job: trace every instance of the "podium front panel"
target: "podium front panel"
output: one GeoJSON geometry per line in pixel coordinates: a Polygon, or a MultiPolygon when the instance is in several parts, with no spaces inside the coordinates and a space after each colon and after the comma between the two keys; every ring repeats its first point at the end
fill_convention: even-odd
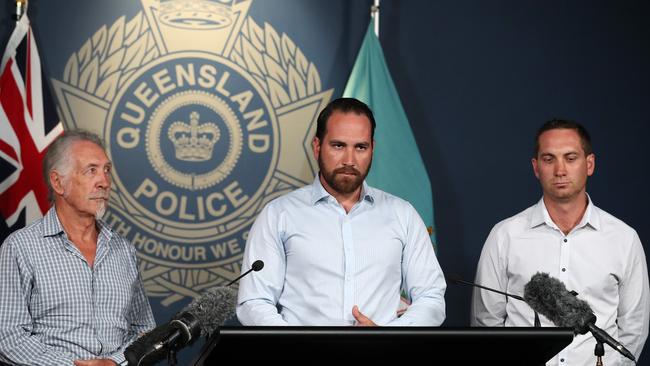
{"type": "Polygon", "coordinates": [[[405,361],[411,360],[431,364],[444,361],[458,363],[481,361],[501,365],[542,365],[573,341],[573,331],[568,328],[502,328],[377,327],[224,327],[207,341],[194,365],[201,366],[221,365],[225,361],[319,362],[338,362],[350,360],[385,361],[397,359],[405,361]]]}

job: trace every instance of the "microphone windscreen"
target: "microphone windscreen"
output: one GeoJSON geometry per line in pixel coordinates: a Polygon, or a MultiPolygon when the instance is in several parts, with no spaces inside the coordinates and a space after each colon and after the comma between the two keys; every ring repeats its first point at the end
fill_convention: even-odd
{"type": "Polygon", "coordinates": [[[153,349],[153,345],[169,337],[175,330],[169,323],[167,323],[157,327],[146,333],[134,341],[131,345],[127,347],[124,353],[129,365],[152,365],[157,362],[166,358],[166,351],[164,348],[156,350],[153,349]],[[146,356],[146,358],[140,362],[140,359],[146,356]]]}
{"type": "Polygon", "coordinates": [[[595,323],[595,316],[589,305],[584,301],[579,299],[568,291],[563,283],[557,279],[550,277],[548,273],[538,273],[532,276],[530,282],[524,286],[524,299],[533,310],[543,315],[557,326],[573,328],[576,333],[585,334],[588,330],[588,323],[595,323]]]}
{"type": "Polygon", "coordinates": [[[261,260],[256,260],[252,265],[252,269],[255,271],[260,271],[264,266],[264,262],[261,260]]]}
{"type": "Polygon", "coordinates": [[[237,291],[229,287],[213,287],[204,291],[201,296],[192,301],[184,310],[195,316],[201,329],[201,335],[206,337],[210,335],[227,320],[234,316],[237,299],[237,291]]]}

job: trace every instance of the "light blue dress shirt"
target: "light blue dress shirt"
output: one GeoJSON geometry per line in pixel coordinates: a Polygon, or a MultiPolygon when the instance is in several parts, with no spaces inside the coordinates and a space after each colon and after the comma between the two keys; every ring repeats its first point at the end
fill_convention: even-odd
{"type": "Polygon", "coordinates": [[[343,326],[356,324],[351,310],[356,304],[362,313],[379,325],[404,326],[439,326],[445,318],[444,295],[446,284],[425,225],[413,207],[406,201],[363,184],[360,199],[348,213],[323,187],[317,176],[313,183],[270,202],[261,212],[249,233],[243,263],[243,270],[249,269],[255,260],[261,259],[266,264],[262,270],[245,276],[240,283],[237,312],[239,320],[245,325],[343,326]],[[409,308],[401,317],[397,317],[402,289],[411,301],[409,308]]]}
{"type": "Polygon", "coordinates": [[[123,352],[139,335],[155,327],[155,322],[138,270],[135,248],[102,221],[97,221],[100,227],[94,264],[91,268],[79,250],[67,237],[53,206],[44,217],[10,235],[0,248],[0,362],[24,365],[73,365],[74,360],[81,359],[108,358],[119,364],[125,360],[123,352]]]}

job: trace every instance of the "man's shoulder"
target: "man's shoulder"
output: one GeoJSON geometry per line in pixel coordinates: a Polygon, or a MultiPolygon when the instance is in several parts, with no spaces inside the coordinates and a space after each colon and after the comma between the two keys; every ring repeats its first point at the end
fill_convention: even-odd
{"type": "Polygon", "coordinates": [[[135,248],[129,240],[124,236],[119,233],[104,221],[100,219],[98,221],[100,225],[100,231],[105,233],[110,239],[109,242],[111,247],[118,249],[122,249],[126,250],[135,254],[135,248]]]}
{"type": "Polygon", "coordinates": [[[312,197],[313,189],[311,185],[308,185],[298,188],[287,193],[282,194],[268,202],[265,208],[275,210],[282,210],[289,206],[301,206],[307,205],[312,197]]]}
{"type": "Polygon", "coordinates": [[[39,243],[42,239],[43,235],[43,218],[39,218],[33,222],[28,225],[13,232],[6,238],[2,246],[8,245],[19,247],[24,246],[35,245],[39,243]]]}
{"type": "Polygon", "coordinates": [[[599,216],[601,227],[604,231],[614,231],[618,233],[632,235],[636,234],[636,230],[620,219],[616,217],[608,212],[594,205],[593,209],[597,214],[599,216]]]}
{"type": "Polygon", "coordinates": [[[124,236],[120,234],[114,230],[110,229],[111,235],[111,244],[114,245],[130,249],[134,248],[134,247],[130,241],[124,236]]]}
{"type": "Polygon", "coordinates": [[[512,233],[524,230],[529,227],[531,221],[531,217],[533,210],[535,210],[536,205],[533,205],[514,215],[502,220],[496,224],[494,226],[492,230],[496,232],[507,233],[512,233]]]}
{"type": "Polygon", "coordinates": [[[400,197],[390,193],[374,187],[368,186],[368,193],[372,198],[376,204],[384,205],[390,207],[397,209],[410,209],[414,206],[408,201],[400,197]]]}

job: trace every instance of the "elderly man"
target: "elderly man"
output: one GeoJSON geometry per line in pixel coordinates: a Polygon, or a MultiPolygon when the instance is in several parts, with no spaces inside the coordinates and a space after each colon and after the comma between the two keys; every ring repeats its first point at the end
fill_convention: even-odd
{"type": "Polygon", "coordinates": [[[58,138],[49,148],[44,160],[44,172],[53,205],[43,218],[9,236],[0,249],[0,360],[7,363],[25,365],[115,365],[124,361],[123,350],[142,333],[153,328],[155,323],[137,268],[137,261],[134,247],[101,220],[107,206],[111,183],[111,163],[98,136],[82,131],[68,131],[58,138]]]}

